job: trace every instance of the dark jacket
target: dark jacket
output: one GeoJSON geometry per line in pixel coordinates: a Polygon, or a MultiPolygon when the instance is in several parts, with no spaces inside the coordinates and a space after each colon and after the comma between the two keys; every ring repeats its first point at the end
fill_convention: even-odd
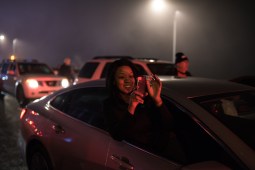
{"type": "Polygon", "coordinates": [[[62,64],[59,69],[59,74],[58,72],[59,75],[67,77],[69,80],[73,80],[74,79],[73,70],[72,66],[64,64],[62,64]]]}
{"type": "Polygon", "coordinates": [[[160,107],[156,107],[155,105],[149,97],[146,97],[144,104],[139,104],[137,107],[134,115],[131,115],[128,111],[128,105],[123,100],[119,98],[110,97],[105,100],[104,107],[106,118],[107,125],[109,129],[109,132],[114,139],[119,140],[126,140],[142,147],[154,150],[161,150],[163,146],[167,143],[166,136],[171,130],[172,122],[172,116],[164,104],[160,107]]]}

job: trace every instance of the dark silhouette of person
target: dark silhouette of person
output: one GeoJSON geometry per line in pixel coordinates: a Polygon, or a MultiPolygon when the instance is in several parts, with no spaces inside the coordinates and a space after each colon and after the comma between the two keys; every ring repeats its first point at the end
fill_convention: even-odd
{"type": "Polygon", "coordinates": [[[189,60],[187,56],[183,53],[181,52],[177,52],[179,53],[176,53],[175,63],[176,71],[175,76],[182,78],[184,78],[188,76],[192,76],[190,72],[189,71],[189,60]]]}
{"type": "Polygon", "coordinates": [[[59,75],[67,77],[70,82],[72,83],[74,80],[74,72],[73,68],[71,64],[71,58],[69,57],[67,57],[64,59],[64,63],[60,66],[58,73],[59,75]]]}

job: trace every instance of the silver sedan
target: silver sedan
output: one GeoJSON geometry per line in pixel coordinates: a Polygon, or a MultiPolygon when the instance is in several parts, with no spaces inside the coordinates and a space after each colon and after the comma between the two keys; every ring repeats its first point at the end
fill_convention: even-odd
{"type": "Polygon", "coordinates": [[[35,169],[61,169],[90,170],[95,169],[130,170],[134,169],[139,170],[167,170],[180,169],[184,170],[205,169],[255,169],[255,89],[251,87],[225,81],[191,77],[182,79],[170,77],[160,77],[163,83],[162,96],[164,102],[174,117],[174,130],[178,139],[185,153],[187,160],[184,164],[182,160],[173,160],[136,145],[130,141],[126,140],[118,141],[113,139],[108,132],[103,113],[102,103],[107,96],[104,80],[93,81],[72,86],[58,91],[52,94],[35,101],[22,110],[20,115],[21,129],[19,142],[22,152],[30,170],[35,169]]]}

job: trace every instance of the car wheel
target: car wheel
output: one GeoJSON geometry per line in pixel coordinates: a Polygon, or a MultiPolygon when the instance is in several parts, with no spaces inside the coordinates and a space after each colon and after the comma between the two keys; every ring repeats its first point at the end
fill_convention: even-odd
{"type": "Polygon", "coordinates": [[[18,102],[20,106],[20,107],[24,107],[25,105],[29,103],[29,99],[26,98],[24,92],[23,88],[20,86],[19,86],[17,90],[16,97],[18,102]]]}
{"type": "Polygon", "coordinates": [[[31,170],[53,170],[52,165],[48,155],[44,148],[42,148],[42,147],[38,145],[34,147],[30,150],[28,157],[28,169],[31,170]]]}

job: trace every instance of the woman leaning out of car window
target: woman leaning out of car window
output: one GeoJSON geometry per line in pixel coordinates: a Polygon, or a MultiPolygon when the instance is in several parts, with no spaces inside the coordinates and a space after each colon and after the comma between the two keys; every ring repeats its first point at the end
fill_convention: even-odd
{"type": "Polygon", "coordinates": [[[150,79],[146,79],[146,86],[147,92],[143,95],[136,87],[136,85],[138,74],[134,65],[129,59],[120,59],[111,64],[106,79],[106,85],[109,91],[109,96],[104,103],[104,108],[109,132],[114,139],[119,141],[124,140],[155,153],[173,160],[184,163],[185,161],[185,157],[172,129],[172,116],[164,104],[160,96],[161,92],[162,84],[158,77],[155,75],[150,76],[150,79]]]}

